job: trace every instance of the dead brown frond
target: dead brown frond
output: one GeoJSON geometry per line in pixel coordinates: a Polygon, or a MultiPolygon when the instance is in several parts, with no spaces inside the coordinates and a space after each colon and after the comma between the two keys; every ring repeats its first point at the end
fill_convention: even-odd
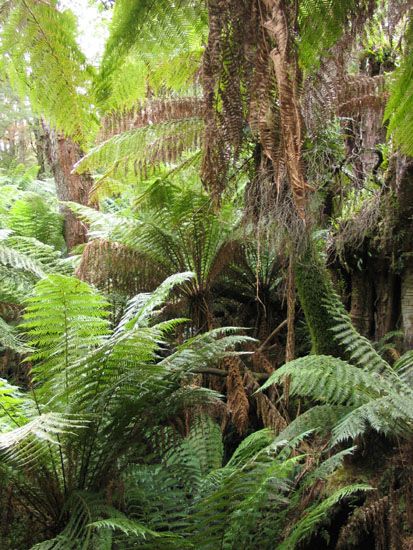
{"type": "MultiPolygon", "coordinates": [[[[251,395],[256,407],[257,415],[262,422],[264,427],[271,428],[277,433],[283,430],[287,425],[287,417],[284,410],[283,415],[274,403],[268,396],[261,392],[256,393],[260,386],[260,385],[251,370],[245,369],[244,372],[243,381],[248,395],[251,395]]],[[[270,373],[270,366],[267,361],[263,362],[263,354],[257,352],[252,355],[253,361],[253,365],[261,364],[261,365],[265,364],[265,369],[270,373]],[[255,361],[253,356],[257,354],[255,361]]]]}
{"type": "Polygon", "coordinates": [[[139,103],[133,108],[123,112],[117,112],[109,114],[104,117],[98,139],[98,143],[104,141],[118,134],[135,129],[151,125],[164,123],[189,118],[202,118],[204,111],[204,102],[202,98],[190,97],[176,98],[154,99],[139,103]]]}

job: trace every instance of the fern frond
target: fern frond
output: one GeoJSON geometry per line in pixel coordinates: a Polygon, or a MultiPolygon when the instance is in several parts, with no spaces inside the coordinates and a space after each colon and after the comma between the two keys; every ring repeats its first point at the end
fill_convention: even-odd
{"type": "Polygon", "coordinates": [[[325,306],[335,324],[329,328],[333,335],[334,339],[340,344],[342,349],[346,351],[349,361],[363,368],[380,373],[386,371],[389,367],[388,363],[382,358],[368,339],[360,335],[353,325],[350,318],[338,296],[331,290],[330,294],[324,300],[325,306]]]}
{"type": "Polygon", "coordinates": [[[353,409],[351,407],[327,405],[315,405],[294,419],[285,429],[281,431],[277,437],[277,441],[289,440],[304,432],[312,431],[324,438],[329,436],[332,430],[343,417],[353,409]]]}
{"type": "Polygon", "coordinates": [[[52,413],[50,412],[39,415],[21,426],[9,431],[4,432],[0,434],[0,453],[3,460],[22,467],[35,466],[41,455],[49,451],[49,444],[59,445],[59,436],[71,434],[75,431],[86,427],[87,422],[83,421],[76,415],[70,415],[59,413],[52,413]]]}
{"type": "Polygon", "coordinates": [[[394,371],[398,374],[403,381],[411,387],[413,387],[413,350],[408,351],[399,358],[393,366],[394,371]]]}
{"type": "Polygon", "coordinates": [[[339,421],[332,431],[332,437],[331,444],[332,446],[338,443],[349,439],[353,440],[360,435],[364,433],[370,427],[376,431],[390,437],[398,435],[403,438],[408,438],[412,432],[413,428],[413,415],[412,411],[413,401],[413,395],[409,392],[399,395],[396,388],[394,392],[389,392],[389,395],[374,399],[350,412],[339,421]]]}
{"type": "Polygon", "coordinates": [[[156,92],[162,89],[180,91],[192,83],[199,65],[207,30],[206,9],[202,2],[183,0],[173,9],[168,1],[162,0],[154,4],[148,1],[122,0],[116,3],[109,36],[106,46],[97,87],[100,102],[110,108],[127,105],[131,106],[136,99],[144,97],[147,85],[156,92]]]}
{"type": "Polygon", "coordinates": [[[0,264],[5,266],[12,267],[13,269],[26,271],[40,278],[44,276],[43,266],[38,262],[32,259],[26,255],[4,244],[0,244],[0,264]]]}
{"type": "Polygon", "coordinates": [[[14,351],[21,354],[27,353],[32,349],[27,346],[24,343],[19,337],[14,327],[8,325],[0,316],[0,347],[6,348],[14,351]]]}
{"type": "Polygon", "coordinates": [[[88,528],[97,530],[106,529],[114,531],[119,531],[130,537],[138,538],[139,539],[143,538],[143,539],[162,536],[135,521],[125,518],[111,518],[107,519],[101,520],[88,524],[88,528]]]}
{"type": "Polygon", "coordinates": [[[360,405],[366,402],[369,398],[378,397],[388,386],[378,377],[337,358],[329,356],[307,356],[289,362],[276,371],[261,387],[261,391],[273,384],[278,383],[286,377],[291,376],[290,395],[299,395],[311,397],[316,400],[337,405],[360,405]]]}
{"type": "Polygon", "coordinates": [[[88,153],[76,166],[76,170],[80,173],[99,169],[103,169],[104,173],[96,184],[115,173],[120,169],[126,174],[130,168],[137,176],[141,174],[146,175],[161,165],[174,163],[181,158],[184,152],[193,152],[198,150],[200,146],[203,123],[202,119],[194,117],[155,125],[150,125],[116,135],[93,148],[88,153]]]}
{"type": "Polygon", "coordinates": [[[166,301],[172,290],[175,286],[182,285],[193,278],[194,274],[191,272],[185,272],[172,275],[165,280],[154,292],[145,294],[140,294],[129,301],[126,307],[125,312],[117,328],[116,334],[125,329],[129,329],[133,327],[142,327],[147,325],[155,310],[157,308],[166,301]]]}
{"type": "Polygon", "coordinates": [[[354,0],[328,0],[327,2],[322,0],[306,0],[300,3],[299,16],[300,33],[299,38],[299,56],[300,62],[304,69],[310,71],[317,67],[321,58],[339,39],[343,34],[347,28],[350,29],[350,18],[363,12],[368,10],[368,2],[358,2],[354,0]]]}
{"type": "Polygon", "coordinates": [[[38,2],[34,0],[18,0],[4,16],[1,35],[1,51],[3,55],[3,70],[7,75],[14,89],[18,91],[22,97],[29,97],[33,110],[48,119],[52,125],[77,141],[83,141],[89,136],[95,124],[88,92],[93,72],[87,63],[76,42],[75,35],[75,19],[69,11],[62,12],[58,10],[54,3],[38,2]]]}
{"type": "MultiPolygon", "coordinates": [[[[309,356],[289,362],[273,374],[261,389],[264,389],[286,377],[290,378],[290,394],[305,396],[334,405],[341,405],[345,407],[328,407],[324,409],[330,414],[339,414],[334,426],[329,426],[332,431],[331,445],[333,446],[342,441],[355,438],[371,428],[377,432],[390,436],[395,434],[408,438],[413,428],[413,392],[387,365],[386,376],[364,370],[336,358],[325,356],[309,356]]],[[[298,422],[298,429],[302,428],[302,422],[310,421],[309,427],[317,428],[319,424],[318,409],[314,407],[299,417],[287,427],[286,432],[294,429],[294,425],[298,422]]]]}
{"type": "Polygon", "coordinates": [[[397,145],[400,146],[404,153],[411,156],[413,152],[412,127],[413,128],[413,56],[413,21],[410,20],[404,37],[406,42],[405,47],[405,51],[400,68],[397,69],[390,87],[391,93],[385,109],[385,118],[388,122],[388,134],[392,136],[397,145]]]}
{"type": "Polygon", "coordinates": [[[14,202],[8,213],[7,220],[7,226],[17,235],[36,239],[59,250],[63,248],[64,244],[63,233],[63,217],[45,201],[41,195],[33,193],[26,193],[23,197],[14,202]]]}
{"type": "Polygon", "coordinates": [[[37,361],[33,372],[45,383],[48,379],[53,385],[48,390],[51,398],[54,390],[57,396],[70,384],[69,375],[69,366],[78,358],[101,343],[108,333],[107,312],[107,302],[86,284],[76,279],[62,275],[53,274],[40,281],[36,286],[34,295],[28,299],[24,319],[23,328],[28,335],[29,344],[36,350],[30,357],[30,361],[37,361]]]}

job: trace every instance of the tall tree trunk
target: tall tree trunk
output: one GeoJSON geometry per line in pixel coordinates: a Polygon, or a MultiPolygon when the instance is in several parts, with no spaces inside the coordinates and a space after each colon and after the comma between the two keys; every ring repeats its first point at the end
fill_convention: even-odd
{"type": "MultiPolygon", "coordinates": [[[[57,195],[60,201],[73,201],[85,205],[89,205],[89,194],[93,185],[93,178],[88,174],[79,175],[72,172],[74,165],[83,157],[83,152],[78,144],[51,129],[46,128],[46,145],[47,157],[55,180],[57,195]]],[[[85,225],[75,217],[68,208],[62,206],[62,211],[64,215],[64,234],[68,252],[77,245],[85,243],[87,239],[87,229],[85,225]]]]}

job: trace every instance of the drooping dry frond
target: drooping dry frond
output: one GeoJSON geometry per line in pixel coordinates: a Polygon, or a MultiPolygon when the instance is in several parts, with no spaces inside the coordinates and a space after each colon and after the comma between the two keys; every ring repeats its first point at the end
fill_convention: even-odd
{"type": "Polygon", "coordinates": [[[242,2],[235,0],[209,0],[208,5],[209,27],[208,41],[203,59],[202,74],[202,83],[206,106],[205,118],[206,122],[203,162],[201,171],[203,183],[218,198],[225,187],[228,171],[231,161],[237,158],[243,139],[243,134],[245,130],[250,88],[257,38],[259,14],[255,2],[248,0],[242,2]]]}
{"type": "Polygon", "coordinates": [[[279,1],[265,0],[268,11],[268,18],[264,25],[269,34],[276,43],[276,47],[271,50],[270,56],[274,66],[274,71],[276,76],[280,115],[281,132],[282,136],[284,161],[287,169],[289,181],[295,205],[301,218],[305,220],[305,213],[307,198],[307,186],[303,175],[301,148],[304,140],[301,110],[299,102],[298,76],[296,62],[292,54],[292,27],[291,12],[279,1]]]}
{"type": "Polygon", "coordinates": [[[203,100],[196,97],[172,97],[170,98],[159,98],[137,103],[134,107],[123,112],[110,113],[103,118],[101,130],[99,134],[99,141],[105,141],[114,136],[134,129],[185,119],[194,118],[202,118],[204,105],[203,100]]]}
{"type": "Polygon", "coordinates": [[[369,109],[380,112],[384,107],[387,97],[385,90],[385,81],[383,75],[374,76],[370,77],[361,75],[355,76],[348,75],[344,81],[338,84],[337,96],[336,100],[337,106],[337,114],[340,116],[351,116],[362,112],[369,109]]]}

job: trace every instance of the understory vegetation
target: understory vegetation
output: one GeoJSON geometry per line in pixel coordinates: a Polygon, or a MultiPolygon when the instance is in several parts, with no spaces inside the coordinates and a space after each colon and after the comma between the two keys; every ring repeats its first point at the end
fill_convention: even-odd
{"type": "Polygon", "coordinates": [[[406,550],[413,548],[413,10],[406,0],[93,0],[71,4],[56,0],[0,0],[0,548],[6,550],[205,549],[270,550],[351,549],[406,550]],[[84,47],[101,32],[105,37],[101,52],[92,56],[84,47]],[[84,20],[92,14],[85,41],[84,20]]]}

